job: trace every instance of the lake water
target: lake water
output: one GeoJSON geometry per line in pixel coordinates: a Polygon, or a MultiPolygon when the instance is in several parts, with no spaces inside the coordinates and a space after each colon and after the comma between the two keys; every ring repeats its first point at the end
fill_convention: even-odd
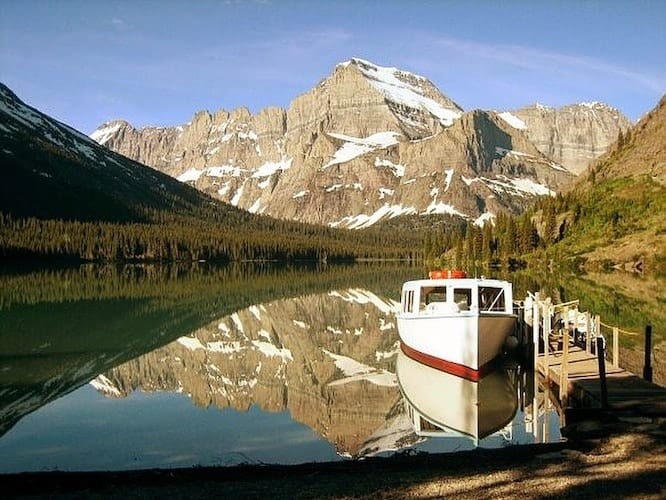
{"type": "MultiPolygon", "coordinates": [[[[445,379],[439,371],[425,373],[400,357],[394,313],[402,282],[420,275],[422,270],[395,265],[330,266],[321,268],[242,265],[219,267],[200,264],[192,266],[95,266],[42,270],[6,270],[0,277],[0,472],[55,470],[109,470],[258,463],[287,464],[417,452],[441,452],[559,440],[559,417],[546,404],[529,371],[513,362],[477,384],[445,379]],[[419,409],[431,395],[441,414],[424,421],[419,409]],[[445,388],[459,385],[466,398],[456,398],[445,388]],[[412,389],[415,381],[433,389],[416,395],[412,389]],[[474,425],[461,429],[460,414],[474,425]]],[[[523,281],[517,284],[516,297],[525,292],[520,288],[535,284],[523,281]]]]}

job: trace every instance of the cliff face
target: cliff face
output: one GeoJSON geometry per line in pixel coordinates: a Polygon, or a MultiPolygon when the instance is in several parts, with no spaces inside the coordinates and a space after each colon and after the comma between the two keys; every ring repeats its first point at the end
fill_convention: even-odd
{"type": "Polygon", "coordinates": [[[591,162],[604,153],[618,138],[620,132],[625,133],[633,124],[617,109],[602,103],[593,102],[572,105],[556,108],[536,104],[501,114],[513,125],[524,130],[527,136],[544,155],[563,165],[573,173],[579,174],[585,171],[591,162]]]}
{"type": "Polygon", "coordinates": [[[292,102],[288,109],[268,108],[255,115],[243,108],[230,112],[198,112],[188,124],[172,128],[136,130],[124,122],[109,122],[91,136],[112,149],[165,172],[213,196],[238,207],[279,218],[354,228],[366,227],[378,221],[405,214],[448,213],[481,223],[501,211],[518,214],[534,196],[551,195],[569,185],[574,177],[568,170],[580,172],[631,124],[618,111],[600,104],[570,106],[557,110],[537,105],[508,113],[474,111],[466,113],[424,77],[393,68],[381,67],[357,58],[337,66],[331,75],[292,102]]]}

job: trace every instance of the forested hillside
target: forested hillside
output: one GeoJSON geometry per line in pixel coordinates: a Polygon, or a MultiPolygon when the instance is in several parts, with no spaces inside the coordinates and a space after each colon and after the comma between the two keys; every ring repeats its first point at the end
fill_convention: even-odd
{"type": "Polygon", "coordinates": [[[621,267],[627,269],[654,271],[663,273],[666,269],[666,98],[664,96],[656,107],[625,134],[620,134],[617,141],[609,151],[591,166],[586,177],[561,199],[545,204],[542,211],[535,214],[547,219],[553,211],[561,222],[557,244],[549,251],[551,255],[569,255],[579,260],[587,268],[621,267]]]}
{"type": "Polygon", "coordinates": [[[351,260],[359,258],[415,258],[420,251],[421,239],[409,232],[353,232],[279,220],[253,214],[213,199],[166,175],[108,150],[78,132],[24,104],[5,86],[0,85],[0,171],[4,180],[0,184],[0,256],[4,258],[60,258],[76,260],[220,260],[351,260]]]}

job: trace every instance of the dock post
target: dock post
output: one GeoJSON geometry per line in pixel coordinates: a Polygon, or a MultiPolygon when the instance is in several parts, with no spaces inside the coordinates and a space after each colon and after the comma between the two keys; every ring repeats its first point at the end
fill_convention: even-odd
{"type": "Polygon", "coordinates": [[[585,314],[586,331],[585,338],[585,348],[586,352],[591,353],[591,341],[592,343],[591,337],[592,327],[591,316],[588,310],[585,314]]]}
{"type": "Polygon", "coordinates": [[[532,337],[534,345],[534,362],[536,365],[536,360],[538,359],[539,343],[539,328],[540,324],[539,315],[539,294],[537,291],[534,295],[533,307],[532,322],[532,329],[533,327],[532,337]]]}
{"type": "MultiPolygon", "coordinates": [[[[595,333],[596,337],[601,336],[601,326],[600,315],[596,314],[594,319],[595,321],[595,333]]],[[[596,344],[592,344],[593,347],[596,347],[596,344]]],[[[592,351],[589,352],[592,353],[592,351]]]]}
{"type": "Polygon", "coordinates": [[[651,352],[652,346],[652,327],[649,323],[645,328],[645,357],[643,373],[643,379],[649,382],[652,382],[651,352]]]}
{"type": "Polygon", "coordinates": [[[614,326],[613,331],[613,367],[618,369],[619,365],[619,328],[614,326]]]}
{"type": "Polygon", "coordinates": [[[560,369],[559,395],[560,405],[562,409],[566,408],[568,405],[568,367],[569,345],[569,340],[568,329],[564,329],[562,333],[562,357],[560,369]]]}
{"type": "Polygon", "coordinates": [[[543,308],[542,312],[543,316],[542,321],[542,330],[544,342],[544,362],[547,373],[546,380],[550,380],[549,365],[550,336],[551,328],[551,319],[552,309],[550,297],[549,296],[543,304],[543,308]]]}
{"type": "Polygon", "coordinates": [[[599,372],[600,379],[601,399],[602,408],[607,410],[608,406],[607,386],[605,366],[604,338],[599,335],[596,339],[596,352],[598,360],[599,372]]]}

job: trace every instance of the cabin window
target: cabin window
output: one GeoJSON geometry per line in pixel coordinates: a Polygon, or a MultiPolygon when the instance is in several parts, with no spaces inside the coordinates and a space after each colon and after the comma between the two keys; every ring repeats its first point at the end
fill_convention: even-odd
{"type": "Polygon", "coordinates": [[[469,310],[471,303],[471,289],[464,289],[454,288],[453,293],[454,302],[459,306],[457,307],[461,310],[469,310]]]}
{"type": "Polygon", "coordinates": [[[424,288],[423,292],[425,296],[425,305],[435,302],[446,302],[446,287],[433,287],[431,288],[424,288]]]}
{"type": "Polygon", "coordinates": [[[405,292],[404,291],[403,304],[403,312],[409,312],[413,311],[414,297],[414,290],[409,290],[405,292]]]}
{"type": "Polygon", "coordinates": [[[505,296],[503,288],[489,287],[479,287],[479,309],[482,311],[490,311],[505,312],[505,296]]]}

